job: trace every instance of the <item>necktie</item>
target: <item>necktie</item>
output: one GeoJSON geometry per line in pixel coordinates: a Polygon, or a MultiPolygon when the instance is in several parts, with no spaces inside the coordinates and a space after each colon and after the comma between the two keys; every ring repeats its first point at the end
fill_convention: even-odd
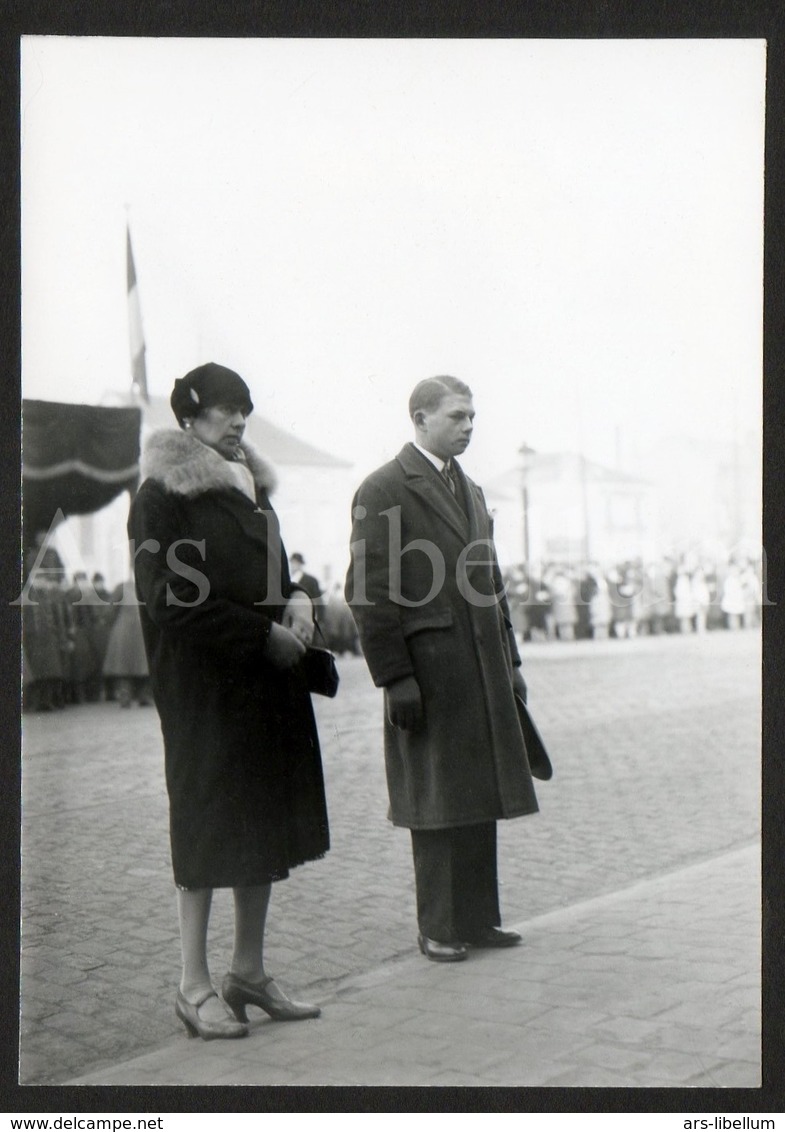
{"type": "Polygon", "coordinates": [[[450,463],[449,461],[443,465],[442,473],[441,473],[449,489],[453,495],[456,495],[456,484],[452,472],[450,463]]]}

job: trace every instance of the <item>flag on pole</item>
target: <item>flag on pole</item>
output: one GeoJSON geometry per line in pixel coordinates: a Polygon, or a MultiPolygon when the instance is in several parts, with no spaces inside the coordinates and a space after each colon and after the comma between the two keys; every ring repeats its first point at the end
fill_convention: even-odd
{"type": "Polygon", "coordinates": [[[133,391],[145,401],[149,401],[147,382],[145,356],[145,345],[142,327],[141,312],[129,227],[127,225],[127,291],[129,318],[130,347],[133,391]]]}

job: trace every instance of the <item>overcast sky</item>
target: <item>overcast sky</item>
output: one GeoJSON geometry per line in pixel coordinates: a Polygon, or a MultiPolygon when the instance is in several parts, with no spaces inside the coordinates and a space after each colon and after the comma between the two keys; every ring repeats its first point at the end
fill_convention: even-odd
{"type": "Polygon", "coordinates": [[[411,433],[405,405],[414,382],[433,373],[454,372],[474,388],[478,427],[463,464],[481,476],[512,465],[522,441],[542,451],[581,449],[599,461],[628,463],[669,431],[725,438],[760,428],[763,156],[765,47],[762,41],[302,40],[134,39],[27,37],[22,43],[23,385],[25,397],[92,403],[131,384],[125,277],[125,223],[130,216],[152,394],[168,395],[174,378],[207,359],[232,366],[247,378],[260,414],[366,469],[394,454],[411,433]]]}

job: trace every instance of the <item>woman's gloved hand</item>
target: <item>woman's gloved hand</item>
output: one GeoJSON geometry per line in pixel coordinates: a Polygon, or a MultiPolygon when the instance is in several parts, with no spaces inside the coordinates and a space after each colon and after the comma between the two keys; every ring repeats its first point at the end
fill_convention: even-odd
{"type": "Polygon", "coordinates": [[[288,629],[306,646],[311,643],[314,631],[313,604],[310,597],[302,591],[295,591],[289,599],[284,612],[283,625],[288,629]]]}
{"type": "Polygon", "coordinates": [[[289,629],[277,623],[273,623],[269,636],[265,656],[274,667],[284,670],[291,668],[299,662],[306,650],[305,644],[289,629]]]}

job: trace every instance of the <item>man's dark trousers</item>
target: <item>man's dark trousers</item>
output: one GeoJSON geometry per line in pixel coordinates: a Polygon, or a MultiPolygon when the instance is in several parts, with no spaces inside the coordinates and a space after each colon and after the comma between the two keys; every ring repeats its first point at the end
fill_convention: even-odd
{"type": "Polygon", "coordinates": [[[472,825],[430,830],[411,830],[416,885],[419,932],[424,936],[438,942],[471,941],[480,938],[489,928],[499,926],[501,921],[498,897],[496,841],[496,822],[492,821],[472,825]]]}

